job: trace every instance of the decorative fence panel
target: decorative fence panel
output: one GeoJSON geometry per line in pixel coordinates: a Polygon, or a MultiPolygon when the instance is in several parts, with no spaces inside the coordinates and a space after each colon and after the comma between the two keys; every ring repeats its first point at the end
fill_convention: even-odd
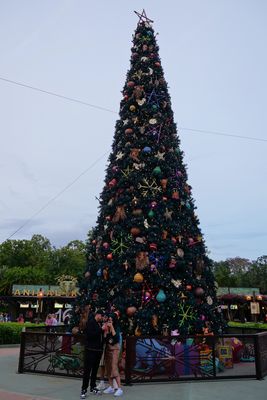
{"type": "MultiPolygon", "coordinates": [[[[194,336],[183,339],[179,337],[127,337],[123,342],[122,356],[119,364],[122,380],[127,384],[150,382],[165,381],[252,378],[262,379],[267,373],[267,332],[258,334],[245,335],[201,336],[194,336]]],[[[84,340],[83,336],[57,332],[47,332],[27,331],[22,333],[19,366],[18,372],[41,373],[74,377],[81,377],[83,372],[83,364],[84,340]]]]}

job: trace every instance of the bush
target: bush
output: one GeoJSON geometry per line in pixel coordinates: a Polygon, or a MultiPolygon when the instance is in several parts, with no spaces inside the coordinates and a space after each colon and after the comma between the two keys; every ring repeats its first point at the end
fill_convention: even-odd
{"type": "Polygon", "coordinates": [[[39,327],[43,326],[42,324],[38,324],[26,323],[23,324],[14,322],[9,322],[5,323],[0,323],[0,345],[7,344],[19,344],[20,342],[20,336],[21,332],[24,327],[30,327],[39,326],[39,327]]]}
{"type": "Polygon", "coordinates": [[[267,323],[245,322],[247,323],[235,322],[231,322],[233,321],[229,322],[228,321],[228,326],[231,327],[243,328],[257,329],[267,330],[267,323]]]}

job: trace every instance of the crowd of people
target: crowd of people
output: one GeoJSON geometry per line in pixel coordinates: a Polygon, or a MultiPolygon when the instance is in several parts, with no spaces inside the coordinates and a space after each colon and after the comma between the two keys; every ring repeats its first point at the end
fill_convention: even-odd
{"type": "Polygon", "coordinates": [[[3,322],[10,322],[10,315],[9,317],[8,313],[6,313],[0,312],[0,323],[3,322]]]}
{"type": "Polygon", "coordinates": [[[80,397],[82,399],[86,398],[88,388],[90,383],[90,393],[97,394],[112,394],[116,397],[122,396],[123,392],[121,386],[121,382],[119,370],[119,358],[122,341],[119,325],[118,315],[114,312],[106,314],[101,310],[97,310],[95,313],[89,312],[89,315],[84,314],[80,324],[80,332],[84,332],[85,338],[84,369],[82,385],[80,397]],[[97,373],[100,366],[100,382],[98,386],[96,384],[97,373]],[[105,388],[104,379],[108,378],[108,386],[105,388]]]}

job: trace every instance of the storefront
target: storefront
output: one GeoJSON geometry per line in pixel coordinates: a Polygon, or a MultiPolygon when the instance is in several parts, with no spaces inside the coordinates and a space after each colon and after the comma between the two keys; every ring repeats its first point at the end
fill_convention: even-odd
{"type": "Polygon", "coordinates": [[[258,288],[236,288],[219,288],[217,293],[221,308],[225,319],[230,321],[253,322],[259,321],[260,322],[266,322],[267,308],[267,295],[260,294],[258,288]]]}
{"type": "Polygon", "coordinates": [[[12,290],[12,296],[1,296],[1,302],[8,305],[8,311],[11,321],[16,321],[20,314],[26,322],[31,322],[44,321],[48,313],[55,313],[59,322],[62,323],[68,314],[69,314],[78,292],[76,285],[72,284],[68,281],[63,281],[58,285],[13,285],[12,290]]]}

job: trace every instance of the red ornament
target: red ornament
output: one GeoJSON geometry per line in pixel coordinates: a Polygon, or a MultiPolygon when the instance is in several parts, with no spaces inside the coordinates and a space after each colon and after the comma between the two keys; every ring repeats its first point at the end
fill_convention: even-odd
{"type": "Polygon", "coordinates": [[[161,65],[161,63],[159,62],[155,62],[155,66],[158,67],[162,66],[161,65]]]}
{"type": "Polygon", "coordinates": [[[195,290],[196,297],[197,296],[202,296],[204,293],[204,289],[201,287],[197,287],[195,290]]]}
{"type": "Polygon", "coordinates": [[[128,128],[125,130],[125,134],[132,134],[133,133],[133,129],[132,128],[128,128]]]}
{"type": "Polygon", "coordinates": [[[135,86],[135,82],[131,81],[130,81],[128,82],[127,83],[127,87],[131,88],[135,86]]]}
{"type": "Polygon", "coordinates": [[[170,260],[169,268],[171,268],[171,269],[176,267],[176,261],[174,257],[171,257],[171,262],[170,260]]]}
{"type": "Polygon", "coordinates": [[[113,187],[116,186],[117,182],[117,181],[114,177],[108,184],[109,187],[113,187]]]}
{"type": "Polygon", "coordinates": [[[112,260],[113,259],[113,255],[114,254],[111,253],[107,254],[106,258],[109,260],[112,260]]]}
{"type": "Polygon", "coordinates": [[[156,251],[157,249],[157,244],[153,243],[150,243],[149,246],[150,250],[156,251]]]}
{"type": "Polygon", "coordinates": [[[186,290],[191,291],[192,289],[192,285],[186,285],[186,290]]]}
{"type": "Polygon", "coordinates": [[[163,202],[164,201],[167,201],[168,199],[168,198],[164,196],[165,197],[162,197],[163,202]]]}
{"type": "Polygon", "coordinates": [[[97,243],[95,239],[92,241],[92,244],[96,245],[95,244],[97,243]]]}
{"type": "Polygon", "coordinates": [[[177,242],[176,238],[174,237],[172,237],[171,240],[173,244],[176,244],[177,242]]]}
{"type": "Polygon", "coordinates": [[[104,242],[103,244],[103,248],[107,250],[109,247],[109,243],[108,242],[104,242]]]}
{"type": "Polygon", "coordinates": [[[137,227],[132,227],[131,229],[131,233],[134,237],[135,236],[139,235],[140,231],[141,230],[137,227]]]}
{"type": "Polygon", "coordinates": [[[112,220],[111,219],[111,216],[109,215],[104,218],[108,221],[112,220]]]}

